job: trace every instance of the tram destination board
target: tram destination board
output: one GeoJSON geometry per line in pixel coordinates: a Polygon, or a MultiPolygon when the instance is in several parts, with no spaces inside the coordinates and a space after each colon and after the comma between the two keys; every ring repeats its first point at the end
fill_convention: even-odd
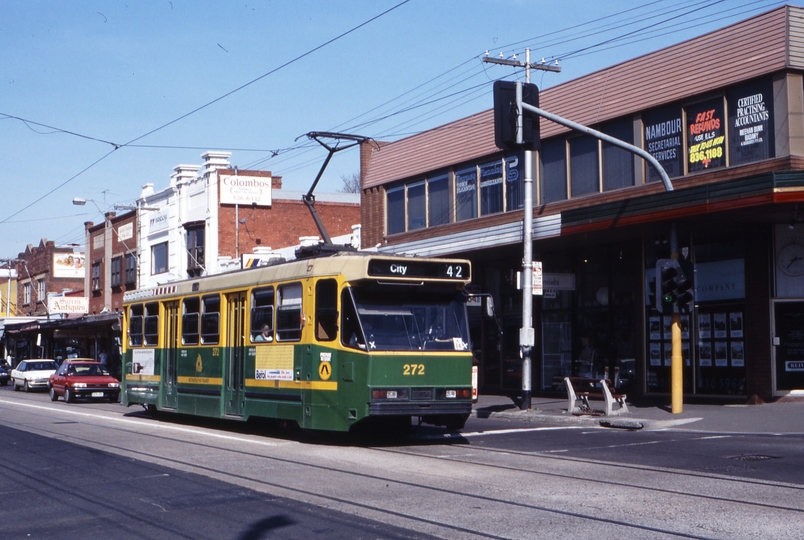
{"type": "Polygon", "coordinates": [[[391,277],[437,279],[451,279],[463,281],[470,279],[470,263],[465,261],[427,261],[403,259],[382,259],[372,258],[368,266],[368,275],[374,277],[391,277]]]}

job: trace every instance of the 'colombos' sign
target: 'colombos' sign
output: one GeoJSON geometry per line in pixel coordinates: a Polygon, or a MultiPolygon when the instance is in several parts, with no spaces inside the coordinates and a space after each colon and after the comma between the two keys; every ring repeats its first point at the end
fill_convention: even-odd
{"type": "Polygon", "coordinates": [[[271,195],[272,177],[237,176],[233,175],[231,176],[222,176],[220,180],[220,204],[239,204],[248,205],[267,206],[271,206],[271,195]]]}

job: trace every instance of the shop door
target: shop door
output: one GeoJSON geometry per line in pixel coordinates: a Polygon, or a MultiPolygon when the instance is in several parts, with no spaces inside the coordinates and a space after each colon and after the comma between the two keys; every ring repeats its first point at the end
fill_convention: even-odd
{"type": "Polygon", "coordinates": [[[775,302],[774,313],[775,328],[773,341],[776,373],[776,391],[785,392],[796,389],[804,389],[804,302],[775,302]]]}
{"type": "Polygon", "coordinates": [[[242,416],[244,405],[244,382],[245,376],[244,372],[245,320],[246,294],[241,292],[227,295],[227,315],[228,335],[226,352],[227,366],[226,409],[226,415],[242,416]]]}
{"type": "Polygon", "coordinates": [[[177,408],[177,371],[179,340],[178,331],[179,307],[178,302],[169,302],[165,304],[165,311],[163,333],[165,339],[164,348],[164,393],[163,406],[167,408],[177,408]]]}

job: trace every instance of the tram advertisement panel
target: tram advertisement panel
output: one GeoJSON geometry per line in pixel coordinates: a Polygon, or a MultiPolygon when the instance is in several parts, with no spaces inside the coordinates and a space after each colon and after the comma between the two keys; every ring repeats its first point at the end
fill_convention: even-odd
{"type": "Polygon", "coordinates": [[[722,98],[716,98],[687,108],[687,145],[688,169],[689,173],[726,166],[725,128],[723,102],[722,98]]]}
{"type": "Polygon", "coordinates": [[[773,129],[771,123],[773,118],[772,109],[772,84],[770,80],[764,80],[733,89],[728,93],[730,134],[729,139],[730,165],[736,165],[766,159],[773,157],[774,153],[773,129]]]}
{"type": "MultiPolygon", "coordinates": [[[[662,166],[670,177],[675,177],[683,175],[682,128],[682,117],[680,107],[666,107],[647,112],[644,116],[645,134],[645,148],[662,166]]],[[[659,181],[660,177],[654,167],[647,166],[648,181],[659,181]]]]}

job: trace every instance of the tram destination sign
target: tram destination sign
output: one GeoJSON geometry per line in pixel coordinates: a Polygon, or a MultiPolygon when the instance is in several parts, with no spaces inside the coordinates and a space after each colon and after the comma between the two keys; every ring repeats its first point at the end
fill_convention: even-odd
{"type": "Polygon", "coordinates": [[[368,276],[375,277],[420,278],[466,280],[470,280],[470,266],[469,262],[424,261],[412,259],[370,259],[368,267],[368,276]]]}

